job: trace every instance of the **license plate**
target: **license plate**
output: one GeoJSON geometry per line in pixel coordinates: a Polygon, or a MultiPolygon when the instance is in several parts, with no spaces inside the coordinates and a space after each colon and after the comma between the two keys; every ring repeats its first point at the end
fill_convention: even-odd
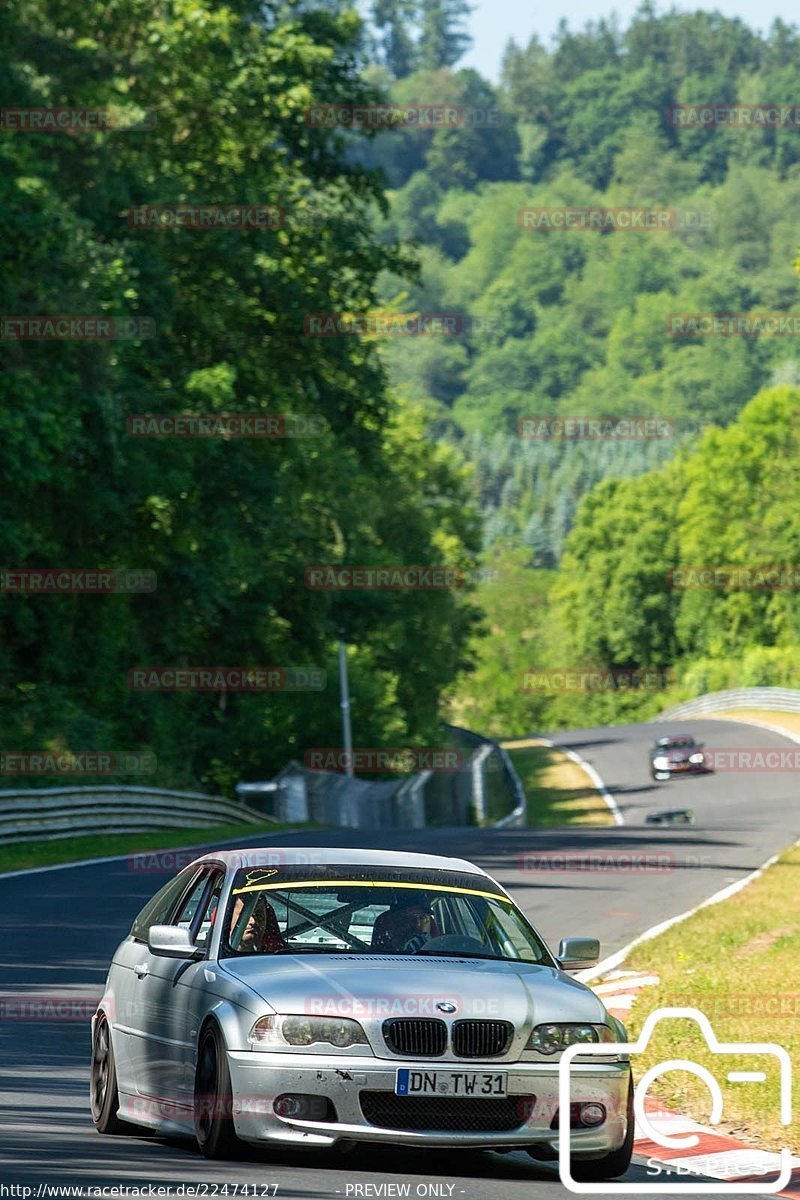
{"type": "Polygon", "coordinates": [[[404,1068],[398,1068],[396,1075],[395,1094],[400,1095],[436,1095],[486,1097],[505,1097],[507,1093],[507,1072],[473,1072],[442,1070],[427,1070],[404,1068]]]}

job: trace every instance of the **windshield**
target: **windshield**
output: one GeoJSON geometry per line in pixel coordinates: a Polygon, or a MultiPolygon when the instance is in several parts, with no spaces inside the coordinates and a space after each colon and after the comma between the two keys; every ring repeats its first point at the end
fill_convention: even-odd
{"type": "Polygon", "coordinates": [[[548,951],[521,913],[506,898],[482,889],[479,878],[474,889],[407,883],[393,885],[380,881],[339,882],[306,880],[295,883],[248,882],[248,872],[243,870],[235,878],[223,928],[221,955],[339,953],[358,955],[392,955],[498,959],[555,965],[548,951]]]}

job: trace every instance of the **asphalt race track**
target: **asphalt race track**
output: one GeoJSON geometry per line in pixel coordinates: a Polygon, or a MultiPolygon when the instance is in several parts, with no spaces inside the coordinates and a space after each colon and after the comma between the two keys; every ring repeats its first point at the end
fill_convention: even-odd
{"type": "MultiPolygon", "coordinates": [[[[202,1185],[193,1195],[213,1197],[224,1184],[274,1185],[281,1200],[306,1197],[435,1196],[474,1200],[563,1200],[567,1195],[553,1167],[536,1164],[524,1154],[454,1153],[359,1149],[345,1156],[248,1150],[234,1163],[206,1163],[188,1142],[162,1140],[151,1136],[103,1137],[94,1132],[88,1109],[89,1022],[78,1020],[18,1020],[8,1002],[12,998],[94,1000],[99,996],[113,950],[128,930],[133,916],[170,873],[133,872],[125,860],[77,868],[51,870],[0,880],[0,1001],[4,1001],[0,1023],[0,1185],[41,1185],[202,1185]]],[[[451,854],[474,859],[506,885],[552,945],[566,934],[599,935],[605,957],[654,924],[691,907],[752,870],[800,837],[797,781],[792,771],[726,772],[657,784],[650,781],[646,749],[657,734],[690,731],[712,748],[786,748],[790,743],[776,734],[737,723],[696,720],[667,725],[644,725],[580,731],[557,736],[595,766],[619,803],[627,825],[589,830],[434,830],[360,835],[344,831],[276,836],[273,844],[377,846],[451,854]],[[697,818],[694,826],[644,826],[646,813],[665,807],[692,807],[697,818]],[[613,855],[619,868],[630,855],[630,869],[564,870],[579,855],[613,855]]],[[[630,1170],[626,1182],[647,1180],[644,1163],[630,1170]]]]}

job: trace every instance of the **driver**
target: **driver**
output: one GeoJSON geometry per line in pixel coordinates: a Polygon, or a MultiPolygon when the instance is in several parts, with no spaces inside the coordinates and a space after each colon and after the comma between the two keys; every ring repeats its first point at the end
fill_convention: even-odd
{"type": "MultiPolygon", "coordinates": [[[[259,896],[252,910],[240,939],[238,948],[240,952],[255,952],[260,949],[267,926],[267,920],[266,903],[263,897],[259,896]]],[[[244,905],[244,898],[238,897],[235,902],[232,914],[230,929],[230,936],[232,937],[244,905]]]]}
{"type": "Polygon", "coordinates": [[[431,938],[433,914],[431,909],[426,905],[415,902],[401,910],[406,923],[405,930],[408,935],[403,947],[403,952],[414,953],[421,949],[431,938]]]}

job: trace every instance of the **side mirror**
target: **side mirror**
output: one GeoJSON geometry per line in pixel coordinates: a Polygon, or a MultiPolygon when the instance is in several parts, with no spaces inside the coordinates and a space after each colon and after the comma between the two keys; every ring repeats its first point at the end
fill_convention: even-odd
{"type": "Polygon", "coordinates": [[[190,959],[201,956],[203,952],[202,948],[195,946],[188,929],[170,925],[155,925],[150,928],[147,939],[148,949],[155,955],[171,958],[182,959],[190,959]]]}
{"type": "Polygon", "coordinates": [[[562,969],[566,971],[584,969],[598,964],[600,953],[600,944],[598,939],[585,937],[567,937],[560,940],[557,958],[562,969]]]}

